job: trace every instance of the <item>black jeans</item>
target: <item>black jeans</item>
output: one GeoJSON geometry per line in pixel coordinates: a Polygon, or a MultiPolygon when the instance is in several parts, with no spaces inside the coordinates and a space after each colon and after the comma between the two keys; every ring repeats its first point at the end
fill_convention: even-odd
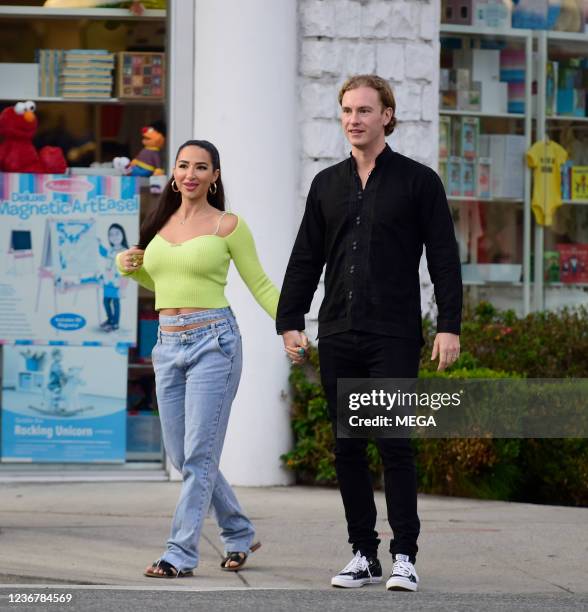
{"type": "MultiPolygon", "coordinates": [[[[421,347],[420,340],[385,336],[366,332],[349,331],[324,337],[319,339],[319,352],[321,376],[336,437],[337,378],[417,378],[421,347]]],[[[376,508],[366,452],[368,439],[336,438],[335,457],[336,470],[347,522],[349,538],[354,554],[359,549],[364,556],[376,556],[380,541],[376,530],[376,508]]],[[[383,461],[388,521],[394,535],[389,547],[392,554],[407,554],[414,563],[418,548],[417,541],[420,529],[420,523],[417,512],[417,487],[414,454],[409,439],[378,438],[376,443],[383,461]]]]}

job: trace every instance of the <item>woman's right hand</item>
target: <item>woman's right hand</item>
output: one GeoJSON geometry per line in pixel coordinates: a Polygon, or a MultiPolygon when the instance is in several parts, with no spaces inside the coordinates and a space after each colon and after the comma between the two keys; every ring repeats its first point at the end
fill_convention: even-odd
{"type": "Polygon", "coordinates": [[[134,247],[122,252],[119,256],[119,262],[123,269],[127,272],[133,272],[137,271],[142,267],[143,263],[144,250],[142,250],[136,247],[134,247]]]}

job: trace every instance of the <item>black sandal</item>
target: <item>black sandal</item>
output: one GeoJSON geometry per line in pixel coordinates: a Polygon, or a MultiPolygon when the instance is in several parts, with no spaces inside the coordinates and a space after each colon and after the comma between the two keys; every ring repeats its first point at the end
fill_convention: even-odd
{"type": "Polygon", "coordinates": [[[191,570],[178,571],[176,567],[164,560],[161,559],[154,562],[150,568],[144,572],[145,576],[153,578],[163,578],[163,579],[184,577],[193,575],[193,571],[191,570]],[[153,569],[160,569],[164,571],[161,573],[149,571],[153,569]]]}
{"type": "MultiPolygon", "coordinates": [[[[229,552],[222,561],[220,565],[223,571],[237,571],[241,569],[244,565],[248,557],[248,553],[242,552],[229,552]],[[225,565],[229,562],[237,563],[235,565],[229,566],[225,565]]],[[[261,547],[261,543],[257,542],[250,547],[250,553],[253,553],[261,547]]]]}

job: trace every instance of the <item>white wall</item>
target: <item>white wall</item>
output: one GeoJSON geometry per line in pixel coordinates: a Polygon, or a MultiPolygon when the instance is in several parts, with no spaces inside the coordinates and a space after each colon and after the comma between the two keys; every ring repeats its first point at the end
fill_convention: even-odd
{"type": "MultiPolygon", "coordinates": [[[[297,25],[296,1],[286,0],[199,0],[196,5],[194,137],[211,140],[220,150],[222,174],[230,208],[244,217],[253,232],[262,263],[271,279],[280,289],[295,233],[298,190],[297,95],[296,91],[297,25]]],[[[240,389],[234,404],[222,458],[221,469],[231,484],[246,485],[288,484],[292,476],[281,467],[280,455],[290,449],[291,439],[288,402],[283,396],[288,389],[289,361],[284,357],[281,338],[276,335],[274,322],[255,302],[233,268],[229,278],[227,296],[238,318],[244,342],[244,366],[240,389]]]]}

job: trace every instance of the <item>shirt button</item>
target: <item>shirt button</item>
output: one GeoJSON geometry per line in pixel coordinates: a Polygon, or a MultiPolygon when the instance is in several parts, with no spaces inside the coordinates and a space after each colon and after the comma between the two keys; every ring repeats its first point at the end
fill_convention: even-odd
{"type": "Polygon", "coordinates": [[[352,265],[349,270],[350,274],[353,274],[354,272],[355,267],[356,266],[352,265]]]}
{"type": "Polygon", "coordinates": [[[181,334],[180,338],[182,339],[180,340],[185,342],[187,339],[187,335],[185,334],[181,334]]]}
{"type": "Polygon", "coordinates": [[[360,225],[360,216],[357,216],[356,219],[356,225],[360,225]]]}
{"type": "Polygon", "coordinates": [[[351,300],[353,296],[353,291],[349,291],[348,295],[348,299],[351,300]]]}
{"type": "Polygon", "coordinates": [[[357,250],[357,241],[354,241],[352,245],[352,250],[357,250]]]}

